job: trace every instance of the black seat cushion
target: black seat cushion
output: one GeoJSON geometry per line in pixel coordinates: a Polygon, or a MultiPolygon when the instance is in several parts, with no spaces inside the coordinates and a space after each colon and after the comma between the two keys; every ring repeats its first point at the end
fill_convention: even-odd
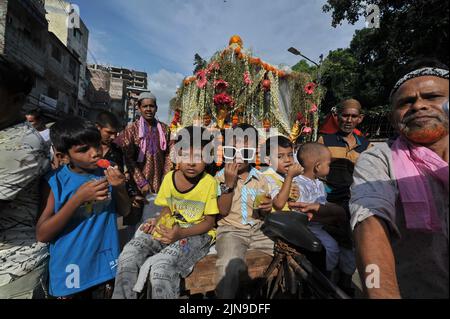
{"type": "Polygon", "coordinates": [[[277,240],[279,239],[296,247],[302,248],[312,252],[318,252],[322,250],[322,245],[319,239],[316,238],[307,227],[308,223],[308,219],[306,215],[298,212],[276,212],[268,215],[265,219],[264,225],[261,227],[264,234],[273,240],[277,240]]]}

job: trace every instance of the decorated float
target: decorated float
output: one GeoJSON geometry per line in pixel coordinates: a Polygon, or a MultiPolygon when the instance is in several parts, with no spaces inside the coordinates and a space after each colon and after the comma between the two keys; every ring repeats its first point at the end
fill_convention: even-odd
{"type": "Polygon", "coordinates": [[[289,67],[277,67],[253,55],[251,51],[245,48],[243,40],[236,35],[230,38],[229,45],[224,49],[215,53],[209,62],[193,76],[184,79],[171,106],[173,114],[173,119],[171,125],[172,132],[176,132],[179,128],[191,125],[202,125],[206,127],[221,129],[229,128],[242,123],[247,123],[267,132],[277,129],[278,133],[291,138],[293,142],[305,142],[317,139],[319,120],[319,114],[320,104],[324,91],[312,78],[309,74],[292,71],[289,67]]]}

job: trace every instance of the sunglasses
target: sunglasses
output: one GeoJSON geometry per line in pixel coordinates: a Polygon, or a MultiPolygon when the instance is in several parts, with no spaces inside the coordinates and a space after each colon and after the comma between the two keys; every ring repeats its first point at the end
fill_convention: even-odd
{"type": "Polygon", "coordinates": [[[232,146],[224,146],[223,149],[223,153],[224,159],[229,160],[234,160],[236,157],[238,152],[241,158],[246,161],[251,161],[255,159],[256,153],[256,148],[244,148],[238,149],[232,146]]]}

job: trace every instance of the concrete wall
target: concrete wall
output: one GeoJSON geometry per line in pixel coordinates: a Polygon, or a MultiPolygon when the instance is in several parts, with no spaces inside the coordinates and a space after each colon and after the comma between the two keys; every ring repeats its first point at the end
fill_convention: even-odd
{"type": "Polygon", "coordinates": [[[0,1],[0,54],[2,54],[4,53],[5,43],[5,32],[6,26],[7,6],[8,2],[6,1],[0,1]]]}
{"type": "Polygon", "coordinates": [[[45,8],[47,12],[46,18],[49,22],[48,31],[53,33],[59,38],[61,42],[67,45],[68,41],[67,20],[67,15],[60,1],[54,0],[45,0],[45,8]]]}
{"type": "Polygon", "coordinates": [[[37,0],[2,0],[0,3],[0,54],[8,55],[8,58],[24,65],[34,72],[36,76],[35,84],[28,98],[25,108],[39,106],[39,99],[41,94],[45,94],[48,90],[44,76],[45,72],[47,52],[47,29],[48,25],[45,19],[45,13],[43,3],[37,0]]]}
{"type": "Polygon", "coordinates": [[[7,7],[6,21],[5,24],[0,25],[0,29],[3,30],[3,46],[2,53],[6,54],[16,61],[21,63],[28,67],[38,75],[43,77],[46,57],[46,45],[47,25],[44,16],[38,16],[38,13],[30,14],[30,10],[33,10],[32,1],[29,2],[17,0],[9,1],[2,1],[2,13],[6,5],[7,7]],[[28,9],[25,8],[28,3],[28,9]]]}
{"type": "Polygon", "coordinates": [[[45,77],[47,81],[48,85],[58,90],[59,93],[58,98],[58,109],[65,113],[77,114],[77,110],[73,110],[76,105],[78,90],[78,83],[79,63],[66,47],[55,35],[49,33],[47,66],[45,77]],[[61,54],[61,61],[59,61],[52,56],[52,52],[53,48],[57,48],[61,54]],[[70,72],[69,66],[71,60],[76,65],[75,73],[70,72]]]}
{"type": "Polygon", "coordinates": [[[80,18],[80,29],[69,28],[67,23],[68,13],[70,9],[70,3],[65,1],[51,0],[46,0],[45,7],[47,11],[47,15],[46,16],[49,22],[49,31],[54,33],[64,45],[66,45],[69,50],[77,56],[80,62],[81,66],[79,69],[79,76],[78,99],[82,105],[89,105],[87,97],[87,91],[89,84],[89,80],[86,73],[87,65],[89,30],[80,18]]]}

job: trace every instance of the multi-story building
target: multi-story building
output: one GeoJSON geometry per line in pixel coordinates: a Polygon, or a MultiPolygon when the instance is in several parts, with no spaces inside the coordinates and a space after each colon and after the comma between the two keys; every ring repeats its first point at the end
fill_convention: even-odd
{"type": "Polygon", "coordinates": [[[48,23],[45,17],[44,0],[2,0],[0,3],[0,54],[7,56],[10,60],[18,62],[29,68],[35,75],[36,79],[31,93],[30,93],[26,107],[37,107],[41,106],[48,110],[53,116],[56,112],[56,104],[54,100],[48,98],[47,94],[49,89],[45,79],[45,72],[47,57],[48,29],[48,23]]]}
{"type": "Polygon", "coordinates": [[[147,73],[144,72],[131,70],[123,68],[115,67],[110,67],[111,77],[117,79],[122,79],[127,87],[131,87],[141,89],[147,89],[148,84],[147,81],[147,73]]]}
{"type": "Polygon", "coordinates": [[[80,64],[79,73],[79,80],[78,93],[75,113],[87,115],[90,110],[90,104],[87,97],[87,91],[89,84],[89,79],[87,67],[87,62],[89,31],[82,19],[74,12],[71,4],[63,0],[45,0],[46,17],[48,21],[48,28],[68,49],[76,58],[80,64]],[[68,19],[75,19],[73,22],[68,19]]]}
{"type": "Polygon", "coordinates": [[[72,115],[85,116],[83,109],[77,107],[79,83],[79,75],[80,63],[76,55],[73,54],[53,33],[49,32],[48,51],[48,57],[45,72],[45,77],[48,88],[47,96],[55,101],[57,105],[57,111],[72,115]]]}
{"type": "Polygon", "coordinates": [[[136,115],[135,107],[137,96],[140,92],[147,91],[148,82],[147,73],[123,68],[98,65],[94,64],[89,66],[89,70],[91,74],[91,88],[89,96],[92,103],[92,107],[98,109],[104,107],[113,112],[122,120],[123,124],[133,121],[136,115]]]}
{"type": "Polygon", "coordinates": [[[35,75],[36,79],[25,108],[40,107],[49,118],[57,119],[66,114],[84,115],[76,108],[79,92],[80,64],[79,54],[70,49],[53,33],[48,31],[49,26],[46,16],[46,11],[44,0],[0,0],[0,54],[29,68],[35,75]]]}

